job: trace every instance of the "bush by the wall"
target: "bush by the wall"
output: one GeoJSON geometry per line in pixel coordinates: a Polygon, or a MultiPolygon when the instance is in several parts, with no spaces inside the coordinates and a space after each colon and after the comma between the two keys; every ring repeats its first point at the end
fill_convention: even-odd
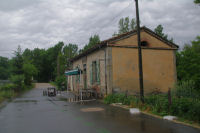
{"type": "Polygon", "coordinates": [[[145,99],[145,105],[146,103],[149,107],[150,105],[151,110],[155,113],[158,113],[160,115],[166,115],[168,111],[169,107],[169,105],[167,95],[161,94],[159,95],[154,95],[146,96],[145,99]]]}
{"type": "Polygon", "coordinates": [[[62,76],[56,77],[55,83],[59,90],[61,90],[63,86],[66,86],[66,78],[63,74],[62,76]]]}
{"type": "Polygon", "coordinates": [[[0,91],[6,91],[11,90],[15,90],[16,87],[18,87],[14,84],[4,84],[6,85],[2,85],[0,88],[0,91]]]}
{"type": "Polygon", "coordinates": [[[13,97],[14,97],[15,93],[14,91],[16,87],[16,85],[12,84],[4,84],[6,85],[2,85],[0,88],[0,102],[4,100],[5,99],[9,99],[13,97]]]}
{"type": "Polygon", "coordinates": [[[173,95],[177,96],[175,97],[179,97],[194,98],[192,99],[196,98],[200,98],[200,95],[195,88],[195,82],[191,80],[187,80],[189,81],[180,81],[176,84],[174,89],[173,90],[173,95]]]}
{"type": "Polygon", "coordinates": [[[170,112],[169,112],[170,114],[174,115],[187,119],[195,121],[200,122],[200,100],[195,100],[190,98],[186,98],[182,97],[183,98],[173,98],[172,100],[172,104],[170,108],[170,112]]]}

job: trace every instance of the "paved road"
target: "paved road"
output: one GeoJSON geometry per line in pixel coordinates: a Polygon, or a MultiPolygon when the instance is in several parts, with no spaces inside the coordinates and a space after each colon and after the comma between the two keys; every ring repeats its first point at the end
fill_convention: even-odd
{"type": "Polygon", "coordinates": [[[65,100],[58,97],[50,97],[42,96],[42,89],[50,85],[47,84],[37,84],[36,88],[32,90],[20,97],[14,100],[5,107],[0,110],[0,133],[199,133],[200,131],[196,129],[189,127],[184,126],[166,121],[154,118],[144,115],[130,115],[128,111],[117,107],[113,107],[99,103],[95,102],[90,102],[83,104],[73,102],[69,102],[65,100]]]}

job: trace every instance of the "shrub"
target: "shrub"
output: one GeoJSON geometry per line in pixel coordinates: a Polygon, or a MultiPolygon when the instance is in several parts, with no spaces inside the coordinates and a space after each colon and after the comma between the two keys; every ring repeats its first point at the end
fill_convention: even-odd
{"type": "Polygon", "coordinates": [[[11,76],[11,79],[12,83],[16,85],[15,91],[20,91],[22,88],[24,79],[24,75],[13,75],[15,76],[11,76]]]}
{"type": "Polygon", "coordinates": [[[199,94],[198,93],[195,89],[195,82],[191,80],[187,80],[189,81],[181,81],[175,85],[175,87],[173,93],[175,96],[180,97],[195,98],[199,98],[199,94]]]}
{"type": "Polygon", "coordinates": [[[8,99],[12,98],[15,94],[13,90],[9,90],[5,91],[1,91],[0,94],[1,99],[8,99]]]}
{"type": "Polygon", "coordinates": [[[146,96],[145,99],[145,103],[150,106],[152,111],[155,113],[157,113],[161,115],[166,115],[169,107],[168,98],[167,100],[167,95],[159,94],[161,95],[154,95],[146,96]]]}
{"type": "Polygon", "coordinates": [[[56,85],[60,91],[62,89],[63,88],[61,87],[66,85],[66,77],[64,75],[62,76],[57,77],[55,81],[56,85]]]}
{"type": "Polygon", "coordinates": [[[172,100],[172,104],[170,110],[170,114],[174,115],[187,119],[196,121],[200,122],[200,100],[195,100],[190,98],[186,98],[182,97],[183,98],[173,98],[172,100]]]}
{"type": "Polygon", "coordinates": [[[123,103],[123,102],[125,98],[125,94],[111,94],[107,96],[104,100],[104,101],[106,104],[117,103],[123,103]]]}
{"type": "Polygon", "coordinates": [[[108,104],[115,103],[121,103],[125,105],[138,104],[139,103],[139,99],[137,97],[131,96],[126,96],[125,94],[121,93],[117,94],[110,94],[104,98],[104,103],[108,104]]]}
{"type": "Polygon", "coordinates": [[[34,65],[29,63],[27,63],[23,65],[24,77],[24,83],[27,85],[31,85],[33,76],[37,75],[38,71],[34,65]]]}
{"type": "Polygon", "coordinates": [[[114,103],[115,99],[114,101],[114,95],[111,94],[107,95],[104,99],[104,103],[109,104],[114,103]]]}
{"type": "Polygon", "coordinates": [[[4,84],[6,85],[2,85],[0,88],[1,92],[2,91],[15,90],[16,86],[17,85],[11,84],[4,84]]]}
{"type": "Polygon", "coordinates": [[[169,106],[167,94],[152,95],[146,96],[145,97],[145,104],[143,104],[141,103],[139,98],[134,96],[130,96],[126,97],[125,94],[111,94],[106,97],[105,97],[104,101],[106,104],[117,103],[122,103],[126,105],[130,105],[132,107],[137,107],[143,110],[146,110],[151,111],[154,113],[162,116],[171,114],[172,115],[180,117],[185,119],[192,120],[198,122],[200,122],[200,99],[183,97],[184,96],[178,97],[176,96],[172,97],[172,102],[170,106],[169,106]]]}

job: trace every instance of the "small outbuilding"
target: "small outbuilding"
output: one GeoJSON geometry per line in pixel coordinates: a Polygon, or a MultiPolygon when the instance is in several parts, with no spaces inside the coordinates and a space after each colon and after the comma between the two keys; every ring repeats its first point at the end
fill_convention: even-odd
{"type": "MultiPolygon", "coordinates": [[[[68,76],[68,84],[69,88],[73,91],[78,91],[81,89],[94,89],[100,94],[110,94],[114,92],[127,92],[131,94],[135,94],[139,93],[138,54],[137,31],[131,31],[101,42],[93,47],[71,59],[72,67],[73,67],[71,72],[66,72],[68,76]]],[[[161,37],[146,27],[141,27],[141,38],[142,52],[143,66],[144,88],[144,94],[155,92],[153,91],[167,92],[169,88],[172,88],[175,83],[177,79],[176,70],[176,55],[175,53],[178,48],[177,45],[161,37]]]]}

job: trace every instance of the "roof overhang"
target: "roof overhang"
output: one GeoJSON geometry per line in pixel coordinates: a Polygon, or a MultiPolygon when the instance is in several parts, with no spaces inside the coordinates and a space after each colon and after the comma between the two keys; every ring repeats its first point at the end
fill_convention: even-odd
{"type": "MultiPolygon", "coordinates": [[[[77,60],[84,56],[85,56],[101,48],[109,46],[108,44],[111,43],[115,42],[115,41],[123,39],[133,35],[137,34],[137,30],[132,30],[134,31],[127,32],[111,38],[106,40],[102,41],[91,48],[76,56],[70,59],[70,62],[76,61],[77,60]]],[[[158,35],[154,32],[148,28],[144,26],[142,28],[141,26],[141,31],[144,31],[150,34],[156,38],[160,40],[170,46],[172,49],[176,50],[180,47],[178,45],[174,44],[174,43],[167,40],[158,35]]]]}

